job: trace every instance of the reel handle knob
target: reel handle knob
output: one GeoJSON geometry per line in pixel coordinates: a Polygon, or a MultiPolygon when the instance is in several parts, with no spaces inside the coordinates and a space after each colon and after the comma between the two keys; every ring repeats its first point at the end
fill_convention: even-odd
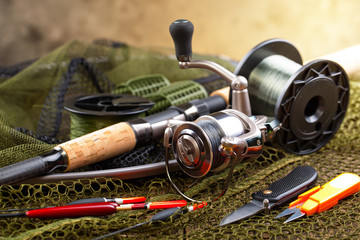
{"type": "Polygon", "coordinates": [[[192,38],[194,29],[193,24],[189,21],[184,19],[181,19],[174,21],[170,26],[169,30],[174,42],[176,54],[177,59],[181,62],[188,62],[191,60],[192,54],[192,38]]]}

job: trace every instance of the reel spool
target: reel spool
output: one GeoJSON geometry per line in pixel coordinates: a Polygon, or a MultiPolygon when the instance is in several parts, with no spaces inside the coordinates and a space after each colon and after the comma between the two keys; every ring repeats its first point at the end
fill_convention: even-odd
{"type": "Polygon", "coordinates": [[[248,127],[244,118],[238,111],[229,110],[225,110],[213,114],[200,117],[195,122],[186,122],[178,126],[174,131],[172,145],[173,151],[179,165],[183,171],[191,177],[198,178],[205,176],[210,171],[217,172],[226,168],[229,164],[229,160],[225,155],[220,153],[219,149],[222,137],[236,137],[244,134],[249,127],[248,127]],[[238,126],[235,129],[234,126],[238,126]]]}
{"type": "Polygon", "coordinates": [[[125,121],[136,117],[145,116],[145,112],[149,110],[154,104],[154,103],[142,97],[129,95],[130,94],[98,94],[72,98],[65,102],[64,107],[70,112],[71,126],[70,137],[73,139],[117,123],[125,121]]]}
{"type": "Polygon", "coordinates": [[[302,59],[297,49],[289,42],[279,39],[272,39],[261,43],[255,47],[244,57],[235,70],[235,74],[243,76],[248,79],[248,90],[252,110],[254,114],[261,114],[277,118],[282,124],[281,130],[277,134],[278,141],[285,150],[300,155],[308,154],[316,151],[325,145],[334,135],[340,126],[345,115],[349,100],[349,80],[343,68],[338,64],[329,60],[318,60],[302,65],[302,59]]]}

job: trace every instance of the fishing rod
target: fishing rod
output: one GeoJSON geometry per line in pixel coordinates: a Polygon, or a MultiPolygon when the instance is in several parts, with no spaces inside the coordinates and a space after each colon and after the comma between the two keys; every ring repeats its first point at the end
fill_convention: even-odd
{"type": "MultiPolygon", "coordinates": [[[[20,183],[38,183],[57,182],[63,180],[72,180],[84,178],[107,177],[112,177],[119,178],[124,180],[152,176],[166,173],[165,162],[160,162],[137,166],[93,171],[75,172],[57,173],[29,179],[20,183]]],[[[246,55],[238,65],[236,73],[251,77],[258,71],[257,67],[265,58],[280,55],[287,56],[291,59],[284,59],[289,63],[292,59],[296,62],[302,62],[301,56],[295,47],[287,41],[278,39],[273,39],[260,44],[250,51],[246,55]],[[286,53],[287,49],[290,53],[286,53]]],[[[321,59],[330,60],[339,64],[348,75],[353,75],[359,72],[360,60],[360,44],[325,55],[314,59],[321,59]]],[[[179,60],[184,60],[189,59],[192,53],[191,46],[191,41],[193,26],[185,26],[185,31],[177,29],[178,33],[175,32],[175,39],[174,39],[176,54],[179,60]]],[[[321,101],[315,101],[322,98],[317,93],[313,93],[313,101],[309,101],[305,106],[307,111],[302,117],[311,123],[305,122],[309,125],[313,125],[321,130],[325,125],[319,117],[320,124],[312,118],[319,115],[319,110],[321,110],[321,101]]],[[[197,67],[212,68],[212,70],[217,73],[224,70],[221,66],[213,64],[207,61],[202,61],[201,65],[196,61],[185,62],[179,61],[180,68],[197,67]]],[[[230,87],[227,87],[214,92],[209,96],[221,96],[229,103],[229,97],[230,87]]],[[[178,171],[180,168],[176,160],[170,160],[169,165],[170,171],[178,171]]],[[[226,72],[218,75],[227,78],[229,83],[234,77],[230,72],[226,72]]],[[[307,63],[302,67],[293,63],[297,67],[301,67],[297,72],[303,72],[308,69],[306,65],[311,64],[312,60],[307,63]]],[[[248,112],[253,109],[259,111],[270,111],[267,109],[258,109],[258,107],[251,106],[251,110],[242,108],[244,112],[248,112]]],[[[329,136],[326,140],[316,144],[315,150],[322,146],[333,136],[329,136]]],[[[259,99],[259,95],[255,89],[254,91],[249,91],[250,97],[254,96],[259,99]]],[[[263,73],[262,85],[267,80],[267,75],[263,73]]],[[[253,83],[254,81],[250,81],[250,88],[256,89],[253,83]]],[[[246,101],[233,101],[234,104],[245,103],[246,101]]],[[[308,153],[314,150],[313,148],[302,153],[308,153]]],[[[177,24],[188,24],[185,20],[183,23],[179,22],[177,24]]],[[[327,76],[321,74],[325,79],[327,83],[327,76]]],[[[164,127],[158,133],[164,133],[164,127]]],[[[265,69],[271,74],[272,69],[265,69]]],[[[244,87],[241,93],[246,94],[244,87]]],[[[338,127],[342,119],[337,122],[338,127]]],[[[287,148],[287,150],[294,151],[294,149],[287,148]]],[[[139,145],[141,141],[136,142],[139,145]]],[[[319,62],[315,61],[316,65],[319,62]]],[[[270,93],[267,90],[266,94],[270,93]]],[[[151,130],[151,127],[146,128],[151,130]]]]}
{"type": "MultiPolygon", "coordinates": [[[[123,124],[120,128],[113,129],[115,125],[103,129],[59,145],[54,149],[55,153],[59,155],[57,159],[60,167],[66,159],[67,166],[66,171],[89,164],[110,158],[133,149],[141,144],[146,144],[150,143],[156,139],[160,139],[164,136],[164,132],[170,122],[170,119],[181,122],[188,121],[192,122],[201,116],[216,112],[226,108],[228,104],[228,97],[221,92],[223,91],[218,91],[208,98],[189,102],[190,104],[181,105],[177,107],[170,107],[165,113],[163,112],[141,119],[132,120],[127,123],[116,124],[116,126],[123,124]],[[102,143],[118,142],[120,145],[112,144],[108,144],[104,146],[98,142],[100,138],[102,143]],[[99,159],[99,155],[104,155],[99,159]]],[[[189,22],[177,26],[175,22],[170,30],[175,44],[176,56],[179,61],[181,68],[200,68],[207,69],[213,72],[229,83],[231,83],[233,90],[233,106],[248,116],[251,116],[251,111],[247,89],[247,80],[241,76],[237,76],[218,64],[210,61],[198,60],[200,61],[181,61],[192,58],[191,40],[193,31],[193,25],[189,22]]],[[[88,173],[75,173],[72,175],[78,177],[83,174],[90,174],[88,173]]],[[[39,160],[42,165],[47,156],[39,160]]],[[[19,167],[23,167],[23,164],[19,163],[19,167]]],[[[61,176],[59,179],[64,180],[61,176]]],[[[0,184],[2,182],[0,177],[0,184]]]]}
{"type": "Polygon", "coordinates": [[[214,95],[204,99],[194,100],[178,106],[171,106],[167,110],[142,118],[135,119],[125,122],[121,122],[63,143],[55,147],[51,152],[41,155],[10,165],[4,167],[0,169],[0,185],[5,184],[10,184],[33,177],[47,174],[56,171],[63,171],[65,172],[111,158],[127,152],[137,147],[145,145],[161,139],[169,120],[185,120],[192,121],[201,116],[227,108],[227,101],[222,96],[214,95]]]}

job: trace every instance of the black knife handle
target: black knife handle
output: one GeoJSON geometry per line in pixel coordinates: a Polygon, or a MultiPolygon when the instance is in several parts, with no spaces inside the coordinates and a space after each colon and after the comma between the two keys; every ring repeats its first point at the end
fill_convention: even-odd
{"type": "Polygon", "coordinates": [[[315,183],[317,179],[317,171],[313,167],[309,166],[299,166],[294,169],[286,176],[270,184],[268,188],[260,190],[252,195],[253,199],[263,202],[266,198],[271,203],[277,203],[273,205],[278,205],[295,197],[311,188],[315,183]]]}

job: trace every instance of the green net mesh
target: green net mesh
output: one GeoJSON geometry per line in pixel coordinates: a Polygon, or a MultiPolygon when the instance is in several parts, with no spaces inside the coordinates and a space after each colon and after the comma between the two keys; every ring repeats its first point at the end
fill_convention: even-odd
{"type": "MultiPolygon", "coordinates": [[[[69,117],[65,111],[58,109],[62,101],[79,93],[88,94],[110,91],[116,86],[136,76],[160,73],[165,75],[171,82],[181,80],[209,76],[208,72],[198,69],[180,70],[176,61],[168,57],[167,51],[147,51],[126,46],[114,47],[112,43],[106,42],[91,44],[74,41],[65,45],[39,60],[26,64],[15,74],[0,74],[0,165],[3,166],[50,151],[56,141],[69,139],[69,117]],[[81,67],[76,71],[69,71],[69,66],[76,59],[80,59],[74,62],[81,67]],[[55,90],[65,88],[67,93],[59,96],[55,90]],[[71,81],[64,87],[64,79],[68,79],[72,73],[71,81]],[[40,123],[46,118],[52,123],[40,123]],[[15,130],[20,126],[27,131],[15,130]],[[43,119],[45,112],[48,117],[43,119]]],[[[319,172],[318,184],[324,184],[339,174],[345,172],[360,174],[360,161],[358,155],[360,148],[358,131],[360,127],[359,111],[360,103],[360,80],[352,75],[349,110],[341,127],[333,139],[321,150],[310,155],[298,156],[287,153],[274,143],[267,145],[263,154],[258,159],[247,159],[236,166],[228,192],[216,202],[207,207],[166,223],[152,223],[112,237],[116,239],[231,239],[252,238],[275,239],[356,239],[360,237],[359,229],[360,215],[359,193],[350,196],[329,210],[285,224],[282,219],[273,219],[276,215],[285,209],[285,205],[271,210],[268,214],[260,213],[235,224],[219,227],[220,220],[226,215],[249,201],[251,193],[255,192],[287,174],[296,166],[306,164],[313,166],[319,172]]],[[[160,176],[123,181],[118,179],[102,178],[43,184],[25,184],[17,186],[0,185],[0,203],[1,209],[54,206],[62,205],[77,199],[96,197],[122,197],[145,196],[150,201],[181,199],[171,187],[166,176],[160,176]]],[[[148,220],[156,212],[137,210],[120,212],[106,217],[88,217],[72,219],[52,219],[46,220],[22,218],[0,218],[0,237],[7,239],[89,239],[148,220]]],[[[227,176],[227,170],[192,187],[186,194],[197,193],[200,198],[207,199],[214,189],[221,188],[227,176]]],[[[223,86],[223,82],[203,80],[203,84],[209,92],[223,86]]],[[[233,68],[231,63],[207,56],[202,58],[215,60],[229,69],[233,68]]]]}

